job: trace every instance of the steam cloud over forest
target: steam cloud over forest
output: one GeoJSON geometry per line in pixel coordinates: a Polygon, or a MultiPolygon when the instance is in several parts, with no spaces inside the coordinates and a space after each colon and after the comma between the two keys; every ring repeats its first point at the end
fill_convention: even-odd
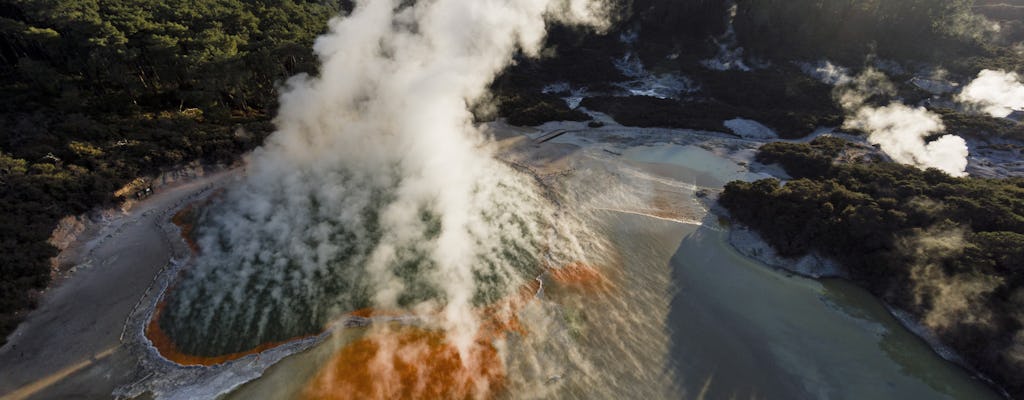
{"type": "Polygon", "coordinates": [[[1024,82],[1021,82],[1021,78],[1017,73],[998,70],[986,70],[979,72],[977,78],[964,88],[958,96],[958,100],[976,107],[994,117],[1005,117],[1015,110],[1024,109],[1024,82]]]}

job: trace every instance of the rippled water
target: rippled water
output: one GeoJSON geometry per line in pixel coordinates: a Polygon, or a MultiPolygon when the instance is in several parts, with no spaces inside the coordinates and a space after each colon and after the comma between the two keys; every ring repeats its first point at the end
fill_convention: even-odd
{"type": "MultiPolygon", "coordinates": [[[[940,358],[921,340],[901,326],[872,295],[848,283],[834,280],[816,281],[781,273],[740,255],[725,242],[725,234],[710,217],[700,226],[625,212],[595,211],[590,216],[594,231],[608,240],[608,253],[599,269],[613,284],[611,291],[577,291],[546,278],[543,295],[520,313],[529,333],[509,339],[503,353],[508,384],[502,398],[643,398],[896,399],[921,398],[982,399],[999,396],[960,368],[940,358]]],[[[231,398],[292,398],[301,392],[333,354],[362,335],[363,330],[344,330],[319,346],[280,362],[263,376],[232,394],[231,398]]],[[[737,171],[707,168],[707,162],[690,169],[685,158],[672,157],[681,149],[637,148],[626,156],[637,161],[589,158],[585,163],[614,163],[610,171],[639,167],[661,178],[681,183],[675,186],[691,197],[698,187],[720,185],[737,171]]],[[[643,179],[636,176],[597,173],[605,179],[643,179]]],[[[595,168],[589,168],[590,174],[576,174],[594,182],[595,168]]]]}

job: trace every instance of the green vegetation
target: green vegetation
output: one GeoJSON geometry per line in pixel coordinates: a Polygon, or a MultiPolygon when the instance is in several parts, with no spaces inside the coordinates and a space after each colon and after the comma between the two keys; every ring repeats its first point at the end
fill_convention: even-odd
{"type": "Polygon", "coordinates": [[[708,38],[719,36],[726,31],[728,2],[723,0],[633,0],[632,13],[624,26],[633,29],[637,35],[637,52],[647,65],[657,66],[661,63],[668,63],[665,54],[679,54],[678,60],[682,60],[686,64],[690,64],[704,56],[716,52],[718,47],[708,38]]]}
{"type": "Polygon", "coordinates": [[[972,73],[984,67],[993,68],[1000,63],[1013,69],[1020,65],[1021,55],[993,40],[997,34],[984,30],[991,26],[971,11],[974,0],[903,0],[899,1],[843,0],[738,0],[738,12],[735,24],[740,43],[755,54],[781,60],[826,58],[848,65],[860,64],[866,55],[873,54],[887,59],[936,62],[956,71],[972,73]]]}
{"type": "Polygon", "coordinates": [[[569,109],[565,102],[557,96],[544,94],[538,92],[532,93],[525,91],[511,91],[498,99],[499,108],[498,115],[506,117],[509,124],[521,126],[535,126],[551,121],[584,121],[589,120],[590,116],[578,110],[569,109]]]}
{"type": "Polygon", "coordinates": [[[944,343],[958,351],[970,365],[995,379],[1017,397],[1024,394],[1024,378],[1019,373],[1024,366],[1018,350],[1024,343],[1024,324],[1018,310],[1024,309],[1024,179],[953,178],[935,169],[923,170],[888,162],[834,163],[834,159],[847,150],[849,143],[833,138],[819,138],[809,144],[774,143],[763,146],[757,157],[759,162],[780,164],[794,179],[783,184],[776,179],[728,183],[720,201],[736,221],[754,228],[783,256],[800,256],[814,252],[836,259],[849,271],[850,277],[893,305],[908,310],[936,332],[944,343]]]}
{"type": "Polygon", "coordinates": [[[172,165],[199,159],[209,162],[230,162],[259,143],[273,129],[269,121],[276,102],[276,87],[284,79],[299,72],[315,72],[316,61],[310,49],[315,36],[325,28],[327,19],[344,11],[349,2],[292,0],[203,0],[184,2],[145,2],[122,0],[13,0],[0,4],[0,106],[0,122],[5,127],[0,139],[0,336],[6,337],[34,301],[32,291],[44,287],[50,279],[50,259],[57,251],[45,242],[60,218],[114,202],[113,191],[135,178],[172,165]]]}
{"type": "MultiPolygon", "coordinates": [[[[546,85],[557,82],[567,82],[576,87],[587,87],[592,90],[610,89],[609,83],[626,79],[612,64],[613,58],[622,54],[626,50],[612,33],[601,35],[560,26],[552,26],[547,41],[548,50],[538,59],[519,57],[514,65],[497,77],[491,88],[498,115],[508,118],[508,122],[515,125],[529,126],[555,120],[565,120],[582,121],[590,118],[584,113],[569,109],[565,102],[556,96],[540,94],[546,85]]],[[[490,119],[495,116],[478,111],[479,119],[490,119]]]]}
{"type": "Polygon", "coordinates": [[[936,109],[931,110],[941,115],[948,132],[954,134],[962,136],[972,136],[982,138],[998,138],[1024,141],[1024,125],[1004,118],[996,118],[983,114],[970,114],[947,109],[936,109]]]}

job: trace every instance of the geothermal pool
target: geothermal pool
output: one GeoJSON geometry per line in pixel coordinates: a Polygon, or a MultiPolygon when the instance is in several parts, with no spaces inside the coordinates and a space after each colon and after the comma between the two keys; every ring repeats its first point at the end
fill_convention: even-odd
{"type": "MultiPolygon", "coordinates": [[[[572,172],[550,183],[559,190],[577,190],[574,200],[593,232],[604,241],[606,254],[595,268],[604,284],[567,284],[552,273],[541,274],[542,288],[530,287],[530,296],[516,312],[522,328],[506,335],[498,350],[501,374],[487,376],[498,398],[637,398],[902,399],[906,398],[993,399],[1000,397],[966,371],[940,357],[887,312],[884,306],[865,291],[841,280],[816,281],[777,271],[737,253],[726,241],[727,232],[704,209],[696,194],[698,190],[720,188],[727,180],[748,175],[743,165],[694,145],[625,146],[612,153],[602,144],[573,148],[582,141],[569,136],[557,143],[572,172]],[[600,187],[590,194],[581,187],[600,187]]],[[[377,325],[334,330],[319,344],[285,358],[226,396],[235,399],[268,398],[315,398],[318,390],[338,389],[323,382],[344,381],[338,374],[364,375],[366,358],[353,357],[381,328],[377,325]]]]}

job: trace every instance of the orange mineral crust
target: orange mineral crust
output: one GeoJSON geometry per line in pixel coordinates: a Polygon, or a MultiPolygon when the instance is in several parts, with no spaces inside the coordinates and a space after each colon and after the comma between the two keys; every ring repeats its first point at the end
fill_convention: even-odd
{"type": "Polygon", "coordinates": [[[347,315],[351,316],[364,318],[383,317],[399,317],[411,315],[407,312],[392,310],[383,310],[372,308],[363,308],[353,311],[347,315]]]}
{"type": "Polygon", "coordinates": [[[502,362],[496,349],[489,344],[477,341],[462,355],[453,344],[447,341],[443,332],[411,327],[392,326],[370,332],[367,336],[349,344],[338,352],[308,384],[301,397],[305,399],[473,399],[492,398],[503,390],[505,375],[502,362]]]}
{"type": "MultiPolygon", "coordinates": [[[[444,332],[413,327],[389,326],[369,332],[365,337],[344,347],[327,363],[307,386],[302,397],[308,399],[481,399],[496,397],[504,388],[505,374],[502,361],[497,351],[490,343],[511,333],[526,335],[526,330],[516,316],[519,310],[532,300],[540,286],[539,281],[531,280],[506,299],[478,311],[481,324],[476,340],[465,354],[461,355],[456,347],[446,341],[444,332]]],[[[381,316],[380,312],[369,309],[354,311],[353,316],[381,316]]]]}
{"type": "Polygon", "coordinates": [[[559,268],[548,269],[551,280],[561,286],[573,289],[591,292],[598,292],[607,291],[612,288],[612,283],[596,268],[581,262],[574,262],[559,268]]]}
{"type": "Polygon", "coordinates": [[[225,192],[225,188],[219,188],[207,198],[193,202],[184,207],[172,216],[171,222],[179,227],[182,239],[187,243],[192,252],[198,254],[201,249],[195,239],[195,225],[198,221],[200,208],[208,205],[223,196],[225,192]]]}
{"type": "Polygon", "coordinates": [[[194,237],[195,222],[197,210],[193,204],[190,204],[174,214],[171,220],[173,224],[178,225],[182,239],[186,242],[193,253],[199,253],[199,247],[194,237]]]}

